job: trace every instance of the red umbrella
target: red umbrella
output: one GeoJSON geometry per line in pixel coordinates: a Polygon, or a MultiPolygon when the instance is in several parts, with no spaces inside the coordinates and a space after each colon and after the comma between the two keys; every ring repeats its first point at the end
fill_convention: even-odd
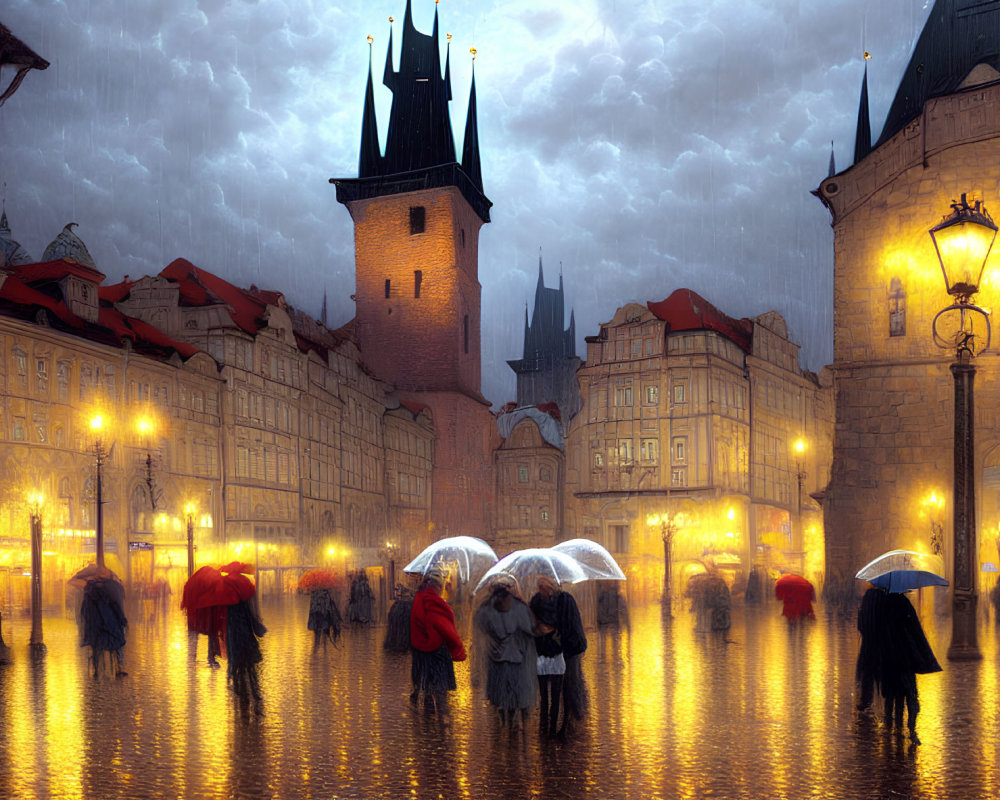
{"type": "Polygon", "coordinates": [[[814,618],[812,602],[815,598],[815,590],[811,582],[801,576],[793,574],[786,574],[777,580],[775,584],[775,596],[784,602],[782,614],[791,621],[795,621],[803,617],[814,618]]]}
{"type": "Polygon", "coordinates": [[[309,570],[302,575],[298,582],[298,589],[303,592],[308,592],[313,590],[326,588],[331,589],[341,587],[341,581],[339,577],[330,570],[322,568],[315,568],[309,570]]]}

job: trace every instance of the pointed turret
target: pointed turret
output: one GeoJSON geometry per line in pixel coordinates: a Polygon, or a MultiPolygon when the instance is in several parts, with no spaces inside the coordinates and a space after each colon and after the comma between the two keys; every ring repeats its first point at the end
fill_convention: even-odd
{"type": "Polygon", "coordinates": [[[377,121],[376,117],[372,71],[371,41],[369,41],[369,66],[362,125],[362,136],[359,160],[359,178],[373,177],[382,173],[382,157],[378,137],[377,121]]]}
{"type": "Polygon", "coordinates": [[[473,71],[462,153],[462,168],[479,190],[483,191],[481,167],[478,140],[477,107],[474,62],[473,63],[473,71]]]}
{"type": "Polygon", "coordinates": [[[489,209],[492,204],[484,195],[479,151],[474,78],[472,82],[461,164],[456,160],[456,147],[449,109],[452,93],[450,81],[450,41],[444,66],[441,62],[438,12],[436,8],[432,33],[428,35],[417,30],[413,22],[411,2],[407,0],[399,51],[398,68],[394,67],[393,52],[394,32],[391,26],[382,82],[393,93],[384,148],[380,148],[376,118],[371,52],[367,80],[358,179],[330,179],[337,187],[339,201],[346,203],[354,200],[411,191],[416,182],[425,188],[452,186],[457,187],[483,222],[489,222],[489,209]]]}
{"type": "Polygon", "coordinates": [[[869,56],[866,51],[865,56],[866,60],[860,96],[854,155],[854,163],[858,163],[872,151],[867,74],[867,60],[869,56]]]}
{"type": "Polygon", "coordinates": [[[63,229],[44,251],[41,261],[46,262],[61,259],[78,263],[96,270],[96,265],[85,244],[73,230],[79,224],[72,222],[65,225],[63,229]]]}
{"type": "Polygon", "coordinates": [[[979,66],[977,83],[998,80],[1000,68],[1000,2],[973,3],[968,0],[936,0],[918,40],[889,110],[884,127],[875,147],[880,146],[920,115],[927,100],[952,94],[970,78],[970,74],[979,66]]]}
{"type": "Polygon", "coordinates": [[[836,165],[835,161],[834,144],[832,139],[831,141],[831,149],[828,170],[828,177],[833,177],[836,173],[836,165]]]}
{"type": "Polygon", "coordinates": [[[0,267],[6,265],[17,266],[34,263],[34,259],[18,242],[13,239],[4,207],[0,216],[0,267]]]}

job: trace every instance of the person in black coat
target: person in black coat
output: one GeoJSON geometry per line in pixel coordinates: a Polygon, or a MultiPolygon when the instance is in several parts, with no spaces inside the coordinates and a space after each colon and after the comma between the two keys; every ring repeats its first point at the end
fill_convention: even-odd
{"type": "Polygon", "coordinates": [[[884,700],[886,725],[902,732],[903,708],[907,708],[907,726],[911,740],[915,743],[920,743],[915,728],[919,706],[916,675],[942,671],[925,636],[915,610],[904,594],[887,592],[881,588],[871,587],[864,595],[858,617],[858,628],[862,638],[856,669],[861,688],[858,709],[864,711],[870,707],[877,687],[884,700]]]}
{"type": "Polygon", "coordinates": [[[558,734],[563,735],[573,732],[574,725],[584,718],[587,707],[587,693],[582,671],[581,658],[587,647],[587,640],[578,606],[572,594],[563,590],[556,581],[546,576],[540,576],[538,580],[539,590],[548,592],[554,604],[554,627],[557,631],[565,663],[565,671],[562,684],[563,722],[558,734]]]}
{"type": "Polygon", "coordinates": [[[915,728],[919,705],[916,675],[942,671],[926,638],[915,610],[905,595],[898,593],[888,593],[886,605],[889,631],[889,644],[885,652],[882,677],[882,693],[885,700],[885,722],[901,733],[904,701],[907,709],[907,726],[911,740],[915,743],[920,743],[915,728]]]}

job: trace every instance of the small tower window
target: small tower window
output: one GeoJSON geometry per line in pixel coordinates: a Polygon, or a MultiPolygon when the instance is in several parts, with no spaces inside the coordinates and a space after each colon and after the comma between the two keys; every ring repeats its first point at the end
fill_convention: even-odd
{"type": "Polygon", "coordinates": [[[901,281],[897,276],[891,279],[888,302],[889,322],[889,337],[905,336],[906,330],[905,320],[906,312],[906,295],[903,289],[901,281]]]}
{"type": "Polygon", "coordinates": [[[469,316],[465,315],[463,319],[463,345],[464,353],[467,354],[469,353],[469,316]]]}
{"type": "Polygon", "coordinates": [[[461,245],[464,249],[466,242],[465,231],[463,227],[461,230],[460,228],[460,237],[461,245]]]}
{"type": "Polygon", "coordinates": [[[390,298],[391,290],[391,280],[386,278],[385,282],[385,286],[384,290],[385,294],[385,298],[390,298]]]}
{"type": "Polygon", "coordinates": [[[424,233],[426,218],[425,207],[421,206],[409,207],[410,223],[410,231],[411,235],[424,233]]]}
{"type": "Polygon", "coordinates": [[[414,270],[414,297],[419,299],[420,294],[422,279],[422,270],[414,270]]]}

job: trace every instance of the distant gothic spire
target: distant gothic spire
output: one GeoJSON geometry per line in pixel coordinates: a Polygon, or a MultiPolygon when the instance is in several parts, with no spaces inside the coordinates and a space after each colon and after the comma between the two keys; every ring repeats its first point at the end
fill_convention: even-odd
{"type": "Polygon", "coordinates": [[[865,66],[860,97],[854,155],[854,163],[857,163],[865,158],[872,150],[867,73],[867,61],[871,56],[865,52],[865,66]]]}
{"type": "Polygon", "coordinates": [[[828,171],[828,177],[833,177],[836,173],[836,169],[834,149],[834,143],[831,139],[831,148],[828,171]]]}

